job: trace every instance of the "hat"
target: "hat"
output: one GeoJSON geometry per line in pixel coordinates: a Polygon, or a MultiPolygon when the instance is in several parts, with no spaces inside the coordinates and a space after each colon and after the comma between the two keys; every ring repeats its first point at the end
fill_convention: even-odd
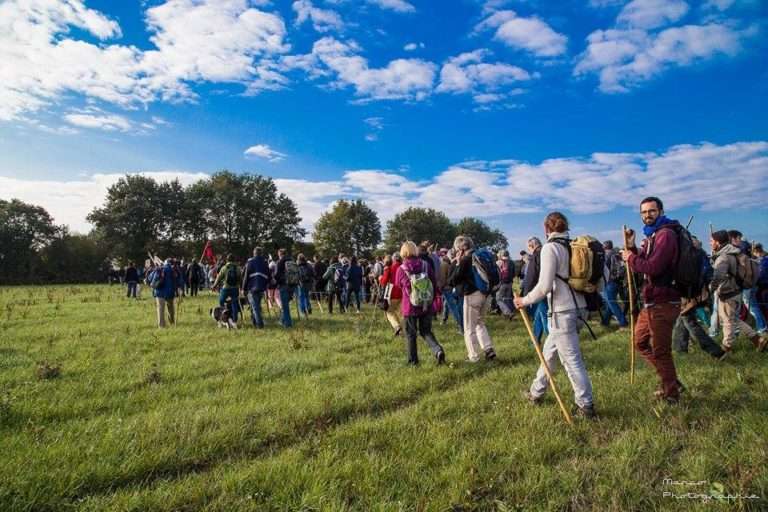
{"type": "Polygon", "coordinates": [[[724,230],[719,230],[711,233],[711,238],[721,244],[728,244],[730,240],[729,236],[728,231],[724,230]]]}

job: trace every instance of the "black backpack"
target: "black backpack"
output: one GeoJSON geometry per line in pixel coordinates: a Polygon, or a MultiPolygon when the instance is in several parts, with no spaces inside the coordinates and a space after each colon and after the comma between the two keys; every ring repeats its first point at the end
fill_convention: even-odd
{"type": "Polygon", "coordinates": [[[234,287],[238,286],[238,270],[236,265],[230,264],[226,273],[225,282],[228,287],[234,287]]]}
{"type": "Polygon", "coordinates": [[[669,224],[663,227],[673,230],[677,236],[678,250],[678,257],[674,265],[672,286],[680,293],[681,297],[690,299],[699,297],[705,285],[705,282],[701,258],[701,251],[694,246],[690,232],[679,224],[669,224]]]}

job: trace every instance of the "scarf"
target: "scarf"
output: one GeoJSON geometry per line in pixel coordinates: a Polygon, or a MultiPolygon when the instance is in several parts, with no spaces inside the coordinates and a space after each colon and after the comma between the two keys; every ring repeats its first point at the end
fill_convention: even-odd
{"type": "Polygon", "coordinates": [[[646,225],[643,227],[643,231],[646,237],[651,237],[661,226],[675,222],[663,215],[660,215],[652,225],[646,225]]]}

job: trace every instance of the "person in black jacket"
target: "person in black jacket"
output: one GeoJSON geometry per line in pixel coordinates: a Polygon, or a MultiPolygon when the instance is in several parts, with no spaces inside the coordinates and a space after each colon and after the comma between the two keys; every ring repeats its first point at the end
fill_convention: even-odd
{"type": "Polygon", "coordinates": [[[127,285],[127,297],[137,299],[137,286],[139,281],[138,272],[133,261],[131,261],[128,266],[125,272],[125,281],[127,285]]]}
{"type": "Polygon", "coordinates": [[[243,273],[242,289],[248,298],[252,312],[251,319],[254,326],[259,329],[264,328],[264,324],[261,306],[261,303],[270,280],[270,274],[269,265],[266,259],[263,255],[263,250],[260,246],[253,249],[253,257],[248,260],[243,273]]]}
{"type": "Polygon", "coordinates": [[[451,272],[449,276],[449,285],[454,287],[457,294],[464,297],[463,310],[464,337],[469,361],[474,362],[480,361],[477,351],[478,343],[484,352],[486,360],[496,359],[496,354],[484,320],[489,304],[489,296],[478,289],[475,284],[472,266],[472,258],[474,247],[472,239],[465,236],[460,236],[455,239],[454,244],[455,255],[451,272]]]}
{"type": "MultiPolygon", "coordinates": [[[[541,252],[542,244],[539,238],[535,237],[530,237],[527,242],[527,247],[530,254],[528,261],[524,278],[521,287],[521,296],[525,296],[536,287],[538,282],[541,263],[541,252]]],[[[535,337],[539,342],[543,334],[548,334],[547,320],[548,308],[548,304],[546,300],[539,302],[529,308],[528,314],[535,319],[533,328],[535,337]]]]}
{"type": "Polygon", "coordinates": [[[191,263],[188,269],[188,285],[190,289],[190,296],[197,296],[200,286],[204,279],[202,273],[202,268],[196,260],[192,259],[191,263]]]}

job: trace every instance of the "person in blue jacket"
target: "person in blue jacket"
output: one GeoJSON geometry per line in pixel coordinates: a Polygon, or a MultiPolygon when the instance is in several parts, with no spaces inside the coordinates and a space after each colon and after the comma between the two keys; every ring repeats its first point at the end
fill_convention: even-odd
{"type": "Polygon", "coordinates": [[[166,326],[165,310],[167,309],[168,313],[168,319],[171,324],[175,325],[175,315],[174,300],[176,296],[178,277],[174,270],[171,259],[167,259],[162,266],[157,266],[150,275],[148,280],[153,291],[153,296],[156,300],[156,304],[158,327],[163,328],[166,326]]]}
{"type": "Polygon", "coordinates": [[[264,328],[264,324],[261,307],[261,302],[267,289],[270,274],[269,265],[266,259],[263,255],[263,250],[260,246],[253,249],[253,257],[247,261],[243,275],[242,289],[244,293],[248,298],[252,311],[251,319],[255,328],[264,328]]]}

